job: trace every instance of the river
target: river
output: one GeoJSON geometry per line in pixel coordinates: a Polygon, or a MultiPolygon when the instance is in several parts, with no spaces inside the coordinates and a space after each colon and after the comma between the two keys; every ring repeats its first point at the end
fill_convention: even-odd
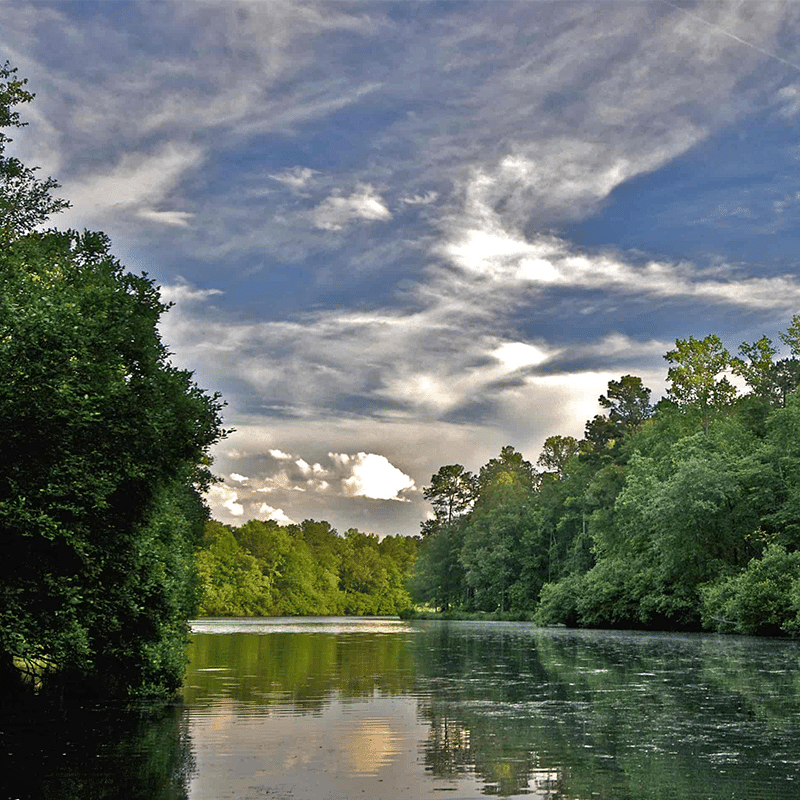
{"type": "Polygon", "coordinates": [[[6,717],[0,726],[0,775],[10,776],[7,798],[193,800],[320,800],[513,797],[571,800],[795,800],[800,794],[800,645],[790,641],[736,637],[542,629],[523,623],[402,621],[366,617],[195,621],[183,701],[162,712],[125,713],[111,709],[53,712],[46,720],[6,717]]]}

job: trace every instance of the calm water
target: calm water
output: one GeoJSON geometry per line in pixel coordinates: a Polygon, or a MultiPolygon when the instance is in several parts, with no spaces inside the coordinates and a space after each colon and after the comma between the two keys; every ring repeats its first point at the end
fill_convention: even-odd
{"type": "Polygon", "coordinates": [[[53,712],[48,720],[30,720],[6,711],[0,721],[0,780],[6,780],[8,798],[90,798],[319,800],[508,797],[621,800],[796,800],[800,795],[800,645],[792,642],[731,637],[541,630],[523,623],[403,622],[390,620],[323,619],[207,620],[195,623],[184,702],[162,713],[121,714],[108,709],[53,712]]]}

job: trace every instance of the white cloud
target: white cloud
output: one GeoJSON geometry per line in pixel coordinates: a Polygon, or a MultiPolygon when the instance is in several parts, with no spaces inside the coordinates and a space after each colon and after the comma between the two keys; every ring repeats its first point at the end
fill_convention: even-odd
{"type": "Polygon", "coordinates": [[[275,508],[263,502],[259,507],[258,512],[260,517],[266,520],[271,520],[283,525],[296,524],[294,520],[287,516],[283,509],[279,508],[275,508]]]}
{"type": "Polygon", "coordinates": [[[251,479],[248,477],[234,472],[229,475],[230,479],[236,482],[241,483],[246,483],[251,479]]]}
{"type": "Polygon", "coordinates": [[[443,299],[467,298],[471,295],[486,308],[496,304],[508,307],[509,295],[517,303],[532,302],[532,295],[552,287],[592,290],[639,297],[692,299],[756,310],[794,309],[800,304],[800,281],[793,275],[753,278],[727,267],[705,272],[692,263],[653,260],[643,265],[628,262],[622,254],[581,252],[567,241],[552,235],[534,234],[527,236],[506,224],[487,202],[481,190],[488,177],[479,172],[472,178],[466,192],[464,217],[449,221],[446,236],[434,246],[434,251],[460,270],[460,278],[446,272],[438,273],[442,283],[438,287],[435,280],[425,289],[429,294],[435,292],[443,299]]]}
{"type": "Polygon", "coordinates": [[[215,288],[207,289],[201,289],[191,284],[185,279],[179,276],[179,282],[174,284],[165,284],[160,287],[161,296],[166,302],[181,303],[203,303],[211,297],[224,294],[221,290],[215,288]]]}
{"type": "Polygon", "coordinates": [[[348,196],[337,194],[331,195],[312,211],[312,219],[315,227],[333,231],[342,230],[354,221],[362,220],[367,221],[389,221],[392,217],[391,213],[375,190],[370,184],[358,186],[356,191],[348,196]]]}
{"type": "Polygon", "coordinates": [[[496,358],[507,368],[513,371],[525,367],[538,365],[546,361],[550,354],[538,347],[522,342],[505,342],[495,349],[492,354],[496,358]]]}
{"type": "Polygon", "coordinates": [[[417,194],[401,197],[400,202],[407,205],[428,205],[434,203],[438,198],[438,193],[434,191],[428,191],[423,195],[417,194]]]}
{"type": "Polygon", "coordinates": [[[345,496],[354,497],[365,497],[373,499],[408,501],[400,496],[402,492],[416,488],[414,480],[391,464],[385,456],[376,454],[361,452],[352,456],[346,454],[330,453],[330,459],[351,471],[351,475],[342,481],[345,496]]]}
{"type": "Polygon", "coordinates": [[[293,458],[291,454],[286,453],[278,449],[271,449],[267,452],[274,458],[278,460],[290,460],[293,458]]]}
{"type": "Polygon", "coordinates": [[[312,180],[315,174],[319,174],[319,171],[306,167],[296,166],[277,174],[270,174],[269,177],[295,190],[301,190],[306,188],[312,180]]]}
{"type": "Polygon", "coordinates": [[[242,504],[238,502],[238,492],[222,483],[218,483],[211,486],[207,494],[207,501],[213,513],[223,508],[234,517],[241,517],[244,513],[244,508],[242,504]]]}
{"type": "Polygon", "coordinates": [[[170,226],[188,228],[195,215],[189,212],[171,211],[158,211],[146,209],[137,212],[137,216],[142,219],[170,226]]]}
{"type": "Polygon", "coordinates": [[[157,211],[154,206],[162,205],[186,174],[200,167],[206,157],[202,147],[186,143],[170,142],[151,153],[131,153],[122,156],[118,163],[110,167],[105,164],[102,172],[95,172],[79,178],[64,181],[63,192],[73,205],[73,209],[63,215],[70,218],[78,214],[81,219],[101,217],[111,213],[131,211],[141,218],[163,222],[172,225],[187,226],[189,217],[183,212],[157,211]]]}

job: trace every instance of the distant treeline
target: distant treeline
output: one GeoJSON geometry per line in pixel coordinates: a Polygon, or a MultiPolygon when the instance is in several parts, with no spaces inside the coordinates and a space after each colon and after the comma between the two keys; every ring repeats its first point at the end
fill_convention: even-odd
{"type": "Polygon", "coordinates": [[[416,556],[418,538],[390,535],[379,541],[377,536],[350,529],[342,536],[326,522],[307,520],[298,525],[281,526],[272,521],[251,520],[237,529],[212,520],[206,524],[203,542],[197,557],[201,594],[201,615],[206,616],[358,615],[395,615],[412,604],[406,586],[410,570],[416,556]]]}
{"type": "Polygon", "coordinates": [[[441,467],[424,494],[434,505],[435,519],[422,523],[423,540],[411,583],[415,600],[449,612],[489,611],[529,617],[543,624],[563,623],[571,626],[734,631],[743,633],[796,634],[800,629],[800,314],[781,337],[792,355],[776,361],[777,349],[768,337],[741,346],[737,357],[727,352],[716,335],[678,341],[668,354],[668,392],[654,407],[640,378],[628,375],[610,383],[599,401],[605,411],[587,422],[583,440],[567,436],[548,437],[535,467],[509,446],[474,475],[458,464],[441,467]],[[749,387],[740,393],[728,378],[736,375],[749,387]]]}

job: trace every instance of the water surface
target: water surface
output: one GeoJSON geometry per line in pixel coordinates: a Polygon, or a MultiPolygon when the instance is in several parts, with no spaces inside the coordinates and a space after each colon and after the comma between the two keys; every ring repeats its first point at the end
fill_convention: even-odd
{"type": "Polygon", "coordinates": [[[317,619],[293,620],[204,621],[195,627],[193,657],[185,693],[196,766],[189,793],[192,798],[278,797],[317,800],[340,798],[473,798],[486,796],[624,800],[726,798],[785,800],[800,797],[800,652],[793,642],[708,635],[667,635],[597,631],[543,630],[521,623],[417,622],[317,619]]]}
{"type": "Polygon", "coordinates": [[[205,800],[268,798],[275,800],[320,800],[511,797],[573,800],[795,800],[800,794],[800,650],[796,642],[738,637],[538,629],[525,623],[413,622],[364,618],[255,619],[194,622],[183,702],[161,712],[94,707],[51,709],[43,716],[6,708],[0,714],[0,774],[6,798],[205,800]]]}

